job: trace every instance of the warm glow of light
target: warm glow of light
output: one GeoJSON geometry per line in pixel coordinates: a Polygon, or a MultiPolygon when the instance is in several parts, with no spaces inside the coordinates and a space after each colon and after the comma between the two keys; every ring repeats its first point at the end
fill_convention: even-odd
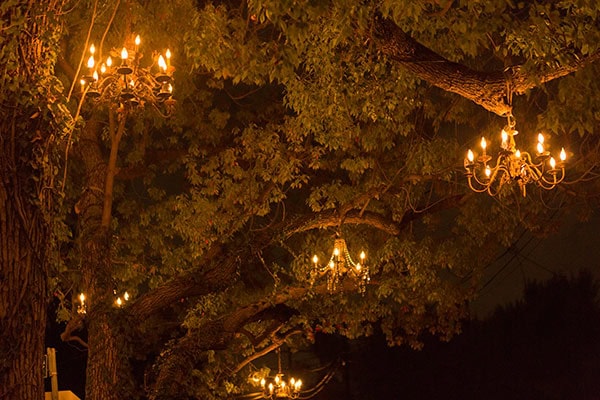
{"type": "Polygon", "coordinates": [[[295,386],[296,390],[299,390],[301,388],[302,384],[302,380],[298,380],[297,382],[296,380],[295,386]]]}
{"type": "Polygon", "coordinates": [[[171,53],[169,49],[167,49],[165,54],[168,62],[169,60],[170,62],[171,54],[171,53]]]}
{"type": "Polygon", "coordinates": [[[118,305],[119,307],[122,305],[122,301],[120,297],[119,296],[116,300],[117,307],[118,305]]]}
{"type": "Polygon", "coordinates": [[[538,142],[537,145],[537,152],[540,154],[544,153],[544,149],[543,142],[538,142]]]}
{"type": "Polygon", "coordinates": [[[83,87],[85,84],[86,83],[84,79],[80,79],[80,83],[82,86],[82,90],[83,88],[83,87]]]}
{"type": "Polygon", "coordinates": [[[335,257],[339,256],[340,252],[338,248],[336,248],[338,247],[334,248],[333,252],[334,256],[337,256],[335,257]]]}
{"type": "Polygon", "coordinates": [[[130,79],[129,85],[132,87],[136,86],[135,85],[135,81],[132,79],[131,81],[130,79]]]}
{"type": "Polygon", "coordinates": [[[312,261],[315,265],[316,264],[318,263],[318,259],[317,255],[314,255],[312,259],[312,261]]]}
{"type": "Polygon", "coordinates": [[[364,251],[361,251],[360,256],[359,256],[361,260],[364,260],[366,257],[366,255],[364,251]]]}
{"type": "Polygon", "coordinates": [[[274,387],[274,386],[271,382],[268,386],[270,394],[271,393],[273,393],[274,387]]]}
{"type": "Polygon", "coordinates": [[[127,291],[126,291],[123,296],[125,301],[128,301],[129,299],[129,295],[127,291]]]}
{"type": "Polygon", "coordinates": [[[473,152],[469,149],[467,153],[467,158],[470,163],[472,163],[474,160],[474,156],[473,152]]]}
{"type": "Polygon", "coordinates": [[[559,156],[561,161],[565,161],[567,156],[564,148],[562,148],[559,156]]]}
{"type": "Polygon", "coordinates": [[[82,293],[79,295],[79,299],[82,304],[83,304],[85,300],[85,296],[84,293],[82,293]]]}
{"type": "Polygon", "coordinates": [[[295,378],[292,377],[290,380],[290,384],[291,386],[295,386],[295,378]]]}
{"type": "Polygon", "coordinates": [[[91,44],[89,51],[91,52],[89,53],[93,55],[94,53],[95,55],[95,49],[96,51],[94,44],[91,44]]]}
{"type": "Polygon", "coordinates": [[[158,65],[160,69],[164,72],[166,72],[167,68],[167,65],[163,56],[161,55],[159,55],[158,61],[158,65]]]}
{"type": "Polygon", "coordinates": [[[516,150],[515,155],[516,158],[519,159],[521,158],[521,154],[520,150],[516,150]]]}
{"type": "Polygon", "coordinates": [[[508,133],[503,129],[501,132],[502,145],[505,146],[507,144],[508,138],[508,133]]]}
{"type": "Polygon", "coordinates": [[[330,269],[334,269],[335,265],[334,261],[332,259],[329,263],[329,265],[330,269]]]}
{"type": "Polygon", "coordinates": [[[140,45],[141,41],[141,39],[139,35],[138,34],[135,38],[135,45],[138,46],[140,45]]]}
{"type": "Polygon", "coordinates": [[[91,55],[88,60],[87,63],[87,67],[91,69],[93,69],[95,64],[94,56],[92,55],[91,55]]]}
{"type": "Polygon", "coordinates": [[[549,162],[552,169],[555,169],[556,165],[556,162],[554,158],[552,157],[551,156],[549,162]]]}
{"type": "Polygon", "coordinates": [[[266,384],[266,382],[265,378],[262,378],[260,382],[261,387],[263,387],[264,388],[266,384]]]}
{"type": "Polygon", "coordinates": [[[491,175],[491,170],[489,166],[486,166],[485,171],[485,175],[489,178],[491,175]]]}
{"type": "Polygon", "coordinates": [[[94,81],[98,81],[99,76],[98,75],[97,71],[94,71],[92,76],[93,76],[94,81]]]}
{"type": "Polygon", "coordinates": [[[170,83],[168,86],[168,90],[171,94],[173,90],[173,88],[171,84],[170,83]]]}
{"type": "Polygon", "coordinates": [[[279,384],[280,380],[280,378],[281,377],[277,376],[275,378],[275,383],[278,384],[279,384]]]}
{"type": "Polygon", "coordinates": [[[124,61],[128,59],[128,52],[126,48],[124,46],[121,52],[121,57],[123,61],[124,59],[124,61]]]}
{"type": "Polygon", "coordinates": [[[487,144],[486,139],[483,137],[482,136],[481,142],[481,146],[484,151],[486,150],[487,144]]]}
{"type": "Polygon", "coordinates": [[[100,70],[102,74],[106,73],[106,66],[103,62],[103,64],[101,64],[101,66],[100,70]]]}
{"type": "Polygon", "coordinates": [[[359,271],[360,271],[362,267],[361,267],[360,263],[357,263],[356,266],[356,270],[359,271]]]}
{"type": "Polygon", "coordinates": [[[538,136],[538,142],[542,144],[543,144],[545,139],[543,134],[541,133],[539,133],[538,136]]]}
{"type": "Polygon", "coordinates": [[[109,56],[106,61],[106,63],[107,67],[111,67],[112,65],[112,58],[109,56]]]}

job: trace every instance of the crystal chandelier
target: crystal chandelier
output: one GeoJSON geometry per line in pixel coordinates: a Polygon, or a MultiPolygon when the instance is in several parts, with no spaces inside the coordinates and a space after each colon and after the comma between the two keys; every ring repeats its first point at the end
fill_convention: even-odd
{"type": "Polygon", "coordinates": [[[521,152],[516,146],[514,138],[518,133],[514,128],[516,123],[513,116],[509,113],[507,126],[504,127],[501,133],[501,148],[494,166],[491,156],[487,154],[488,141],[482,136],[481,143],[482,153],[478,156],[469,149],[464,164],[469,186],[474,192],[486,192],[492,196],[497,195],[504,184],[512,182],[517,183],[523,196],[526,197],[526,185],[533,183],[548,191],[564,180],[565,170],[566,153],[563,147],[560,153],[558,162],[546,149],[544,143],[545,139],[542,133],[538,133],[538,141],[535,156],[531,155],[527,152],[521,152]]]}
{"type": "Polygon", "coordinates": [[[320,266],[317,255],[313,255],[313,268],[311,272],[311,281],[314,285],[314,281],[322,275],[326,275],[327,279],[327,288],[330,293],[336,291],[338,285],[345,276],[349,276],[355,279],[359,293],[364,294],[366,291],[366,287],[370,280],[369,269],[366,263],[366,255],[363,250],[360,254],[360,262],[354,262],[349,253],[346,242],[343,238],[336,238],[334,242],[334,248],[329,261],[325,266],[320,266]]]}
{"type": "Polygon", "coordinates": [[[260,379],[260,384],[262,391],[262,397],[265,399],[275,400],[276,399],[298,399],[302,385],[302,381],[298,379],[291,377],[287,383],[282,372],[281,365],[280,348],[277,349],[278,365],[278,373],[273,377],[268,377],[260,379]]]}
{"type": "MultiPolygon", "coordinates": [[[[98,102],[102,101],[115,103],[120,105],[131,106],[143,105],[147,102],[154,105],[164,104],[170,113],[173,103],[171,99],[173,90],[172,81],[172,74],[174,69],[171,65],[171,53],[168,48],[164,55],[156,53],[152,55],[152,62],[145,66],[141,65],[142,54],[139,50],[141,41],[140,36],[136,35],[133,48],[123,47],[119,54],[120,62],[116,63],[110,55],[98,66],[95,57],[96,49],[94,45],[90,46],[87,66],[88,72],[80,79],[82,94],[98,102]]],[[[116,57],[116,51],[112,55],[116,57]]]]}

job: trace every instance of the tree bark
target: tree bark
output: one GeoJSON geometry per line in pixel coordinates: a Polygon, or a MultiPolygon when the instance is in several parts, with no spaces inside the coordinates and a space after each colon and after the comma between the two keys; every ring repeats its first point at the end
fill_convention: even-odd
{"type": "Polygon", "coordinates": [[[3,29],[0,35],[0,147],[0,400],[40,400],[44,398],[43,368],[44,342],[48,296],[47,285],[52,216],[51,212],[54,171],[52,152],[57,145],[56,119],[68,118],[67,114],[51,113],[59,94],[49,86],[57,84],[51,77],[60,26],[55,17],[62,12],[63,0],[50,0],[46,2],[21,1],[0,10],[3,29]]]}
{"type": "Polygon", "coordinates": [[[504,116],[512,110],[508,100],[509,94],[521,94],[530,89],[550,81],[572,73],[585,66],[600,59],[600,51],[591,54],[584,58],[575,60],[568,64],[533,75],[524,72],[518,66],[502,71],[477,71],[458,63],[450,61],[416,41],[389,19],[377,16],[375,20],[374,30],[378,48],[385,54],[425,81],[446,91],[454,93],[472,101],[497,115],[504,116]]]}
{"type": "MultiPolygon", "coordinates": [[[[116,148],[112,150],[115,154],[111,159],[113,166],[109,166],[103,156],[100,136],[102,129],[96,113],[88,122],[74,151],[84,166],[87,179],[86,187],[76,206],[81,228],[83,289],[87,299],[87,312],[86,317],[88,332],[88,355],[86,379],[86,399],[95,400],[116,400],[127,396],[125,392],[127,384],[131,382],[130,369],[128,364],[126,348],[126,338],[122,333],[123,320],[117,322],[119,311],[114,305],[113,286],[113,271],[111,253],[110,210],[106,212],[105,207],[111,207],[113,201],[107,201],[105,194],[112,191],[110,174],[115,174],[116,148]]],[[[121,130],[126,117],[123,113],[119,125],[121,130]]],[[[113,146],[118,146],[118,142],[112,142],[113,146]]]]}

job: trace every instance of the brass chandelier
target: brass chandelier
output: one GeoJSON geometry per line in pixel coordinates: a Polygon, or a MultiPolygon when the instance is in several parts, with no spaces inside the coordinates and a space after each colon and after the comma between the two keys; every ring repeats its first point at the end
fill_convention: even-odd
{"type": "Polygon", "coordinates": [[[319,265],[319,260],[316,254],[312,257],[313,266],[310,277],[312,285],[321,276],[326,275],[327,283],[327,288],[330,293],[335,292],[342,279],[347,276],[355,280],[359,293],[364,294],[366,291],[366,287],[370,281],[369,267],[366,264],[366,255],[364,251],[359,254],[360,262],[355,262],[351,257],[346,242],[343,238],[336,238],[334,242],[334,247],[330,258],[327,264],[323,266],[319,265]]]}
{"type": "Polygon", "coordinates": [[[282,373],[281,362],[280,348],[277,349],[278,367],[278,373],[273,377],[268,377],[260,379],[260,384],[262,391],[262,398],[272,400],[279,399],[296,399],[299,397],[302,386],[302,380],[296,379],[292,377],[287,381],[283,378],[286,376],[282,373]]]}
{"type": "Polygon", "coordinates": [[[477,156],[472,150],[468,150],[464,163],[469,186],[474,192],[486,192],[492,196],[497,195],[505,184],[513,182],[517,183],[522,194],[525,198],[527,185],[533,183],[542,188],[548,190],[552,189],[564,180],[566,155],[565,148],[561,149],[557,161],[546,148],[544,135],[539,132],[536,150],[533,156],[527,152],[518,150],[514,138],[518,133],[515,129],[516,122],[513,116],[509,113],[507,125],[501,131],[501,149],[498,154],[496,161],[492,163],[492,157],[487,153],[488,143],[484,136],[481,140],[482,153],[477,156]]]}
{"type": "Polygon", "coordinates": [[[140,50],[141,39],[138,34],[129,48],[125,45],[119,53],[120,62],[114,62],[113,57],[118,58],[115,51],[99,64],[95,61],[96,49],[93,43],[89,49],[89,57],[87,61],[87,71],[80,80],[82,93],[97,102],[109,102],[132,107],[148,103],[154,105],[166,105],[167,112],[171,111],[173,103],[171,99],[173,90],[173,81],[172,74],[174,69],[171,65],[171,53],[168,48],[164,55],[153,52],[151,64],[142,65],[141,61],[143,56],[140,50]]]}

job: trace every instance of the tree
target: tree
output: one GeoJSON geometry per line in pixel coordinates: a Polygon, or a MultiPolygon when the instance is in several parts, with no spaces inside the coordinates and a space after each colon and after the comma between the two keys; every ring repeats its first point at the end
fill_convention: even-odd
{"type": "MultiPolygon", "coordinates": [[[[497,131],[500,125],[490,112],[502,115],[511,110],[525,133],[539,127],[563,134],[561,141],[581,144],[582,153],[595,150],[598,106],[597,67],[598,49],[597,6],[538,1],[512,5],[500,0],[480,3],[424,2],[418,4],[262,1],[195,4],[184,2],[89,2],[69,13],[63,69],[70,82],[78,79],[76,68],[90,36],[106,39],[105,48],[118,47],[134,27],[153,41],[171,41],[179,58],[176,78],[177,114],[166,123],[144,111],[131,118],[119,106],[100,109],[83,105],[84,128],[76,131],[65,201],[77,215],[66,215],[76,241],[62,252],[67,268],[59,274],[65,306],[73,310],[63,338],[74,341],[81,323],[89,330],[88,398],[110,399],[137,382],[130,377],[128,361],[137,357],[156,368],[149,376],[151,398],[218,398],[241,392],[246,386],[245,373],[255,358],[285,341],[292,343],[319,330],[357,337],[370,334],[374,325],[380,326],[390,344],[421,346],[420,337],[426,330],[446,339],[459,332],[468,301],[475,294],[481,270],[503,245],[508,245],[522,227],[544,234],[551,229],[549,205],[586,201],[591,185],[547,194],[534,191],[525,199],[508,189],[498,202],[470,193],[460,175],[463,147],[481,132],[497,131]],[[348,280],[332,295],[320,281],[311,287],[308,271],[313,250],[326,259],[337,233],[345,237],[351,248],[368,247],[373,281],[363,298],[348,280]],[[81,289],[89,298],[86,316],[76,313],[76,294],[81,289]],[[114,295],[127,290],[134,297],[123,308],[113,307],[114,295]],[[90,35],[82,22],[92,21],[90,35]],[[194,16],[182,23],[180,15],[194,16]]],[[[582,157],[581,170],[595,166],[582,157]]]]}
{"type": "Polygon", "coordinates": [[[0,8],[0,139],[0,399],[38,399],[43,397],[42,363],[45,352],[44,338],[48,297],[48,278],[51,268],[51,248],[53,233],[54,212],[57,206],[57,169],[61,166],[59,154],[60,145],[71,123],[70,116],[64,105],[61,83],[52,75],[62,24],[58,17],[63,9],[65,1],[50,1],[43,3],[27,1],[5,1],[0,8]]]}

